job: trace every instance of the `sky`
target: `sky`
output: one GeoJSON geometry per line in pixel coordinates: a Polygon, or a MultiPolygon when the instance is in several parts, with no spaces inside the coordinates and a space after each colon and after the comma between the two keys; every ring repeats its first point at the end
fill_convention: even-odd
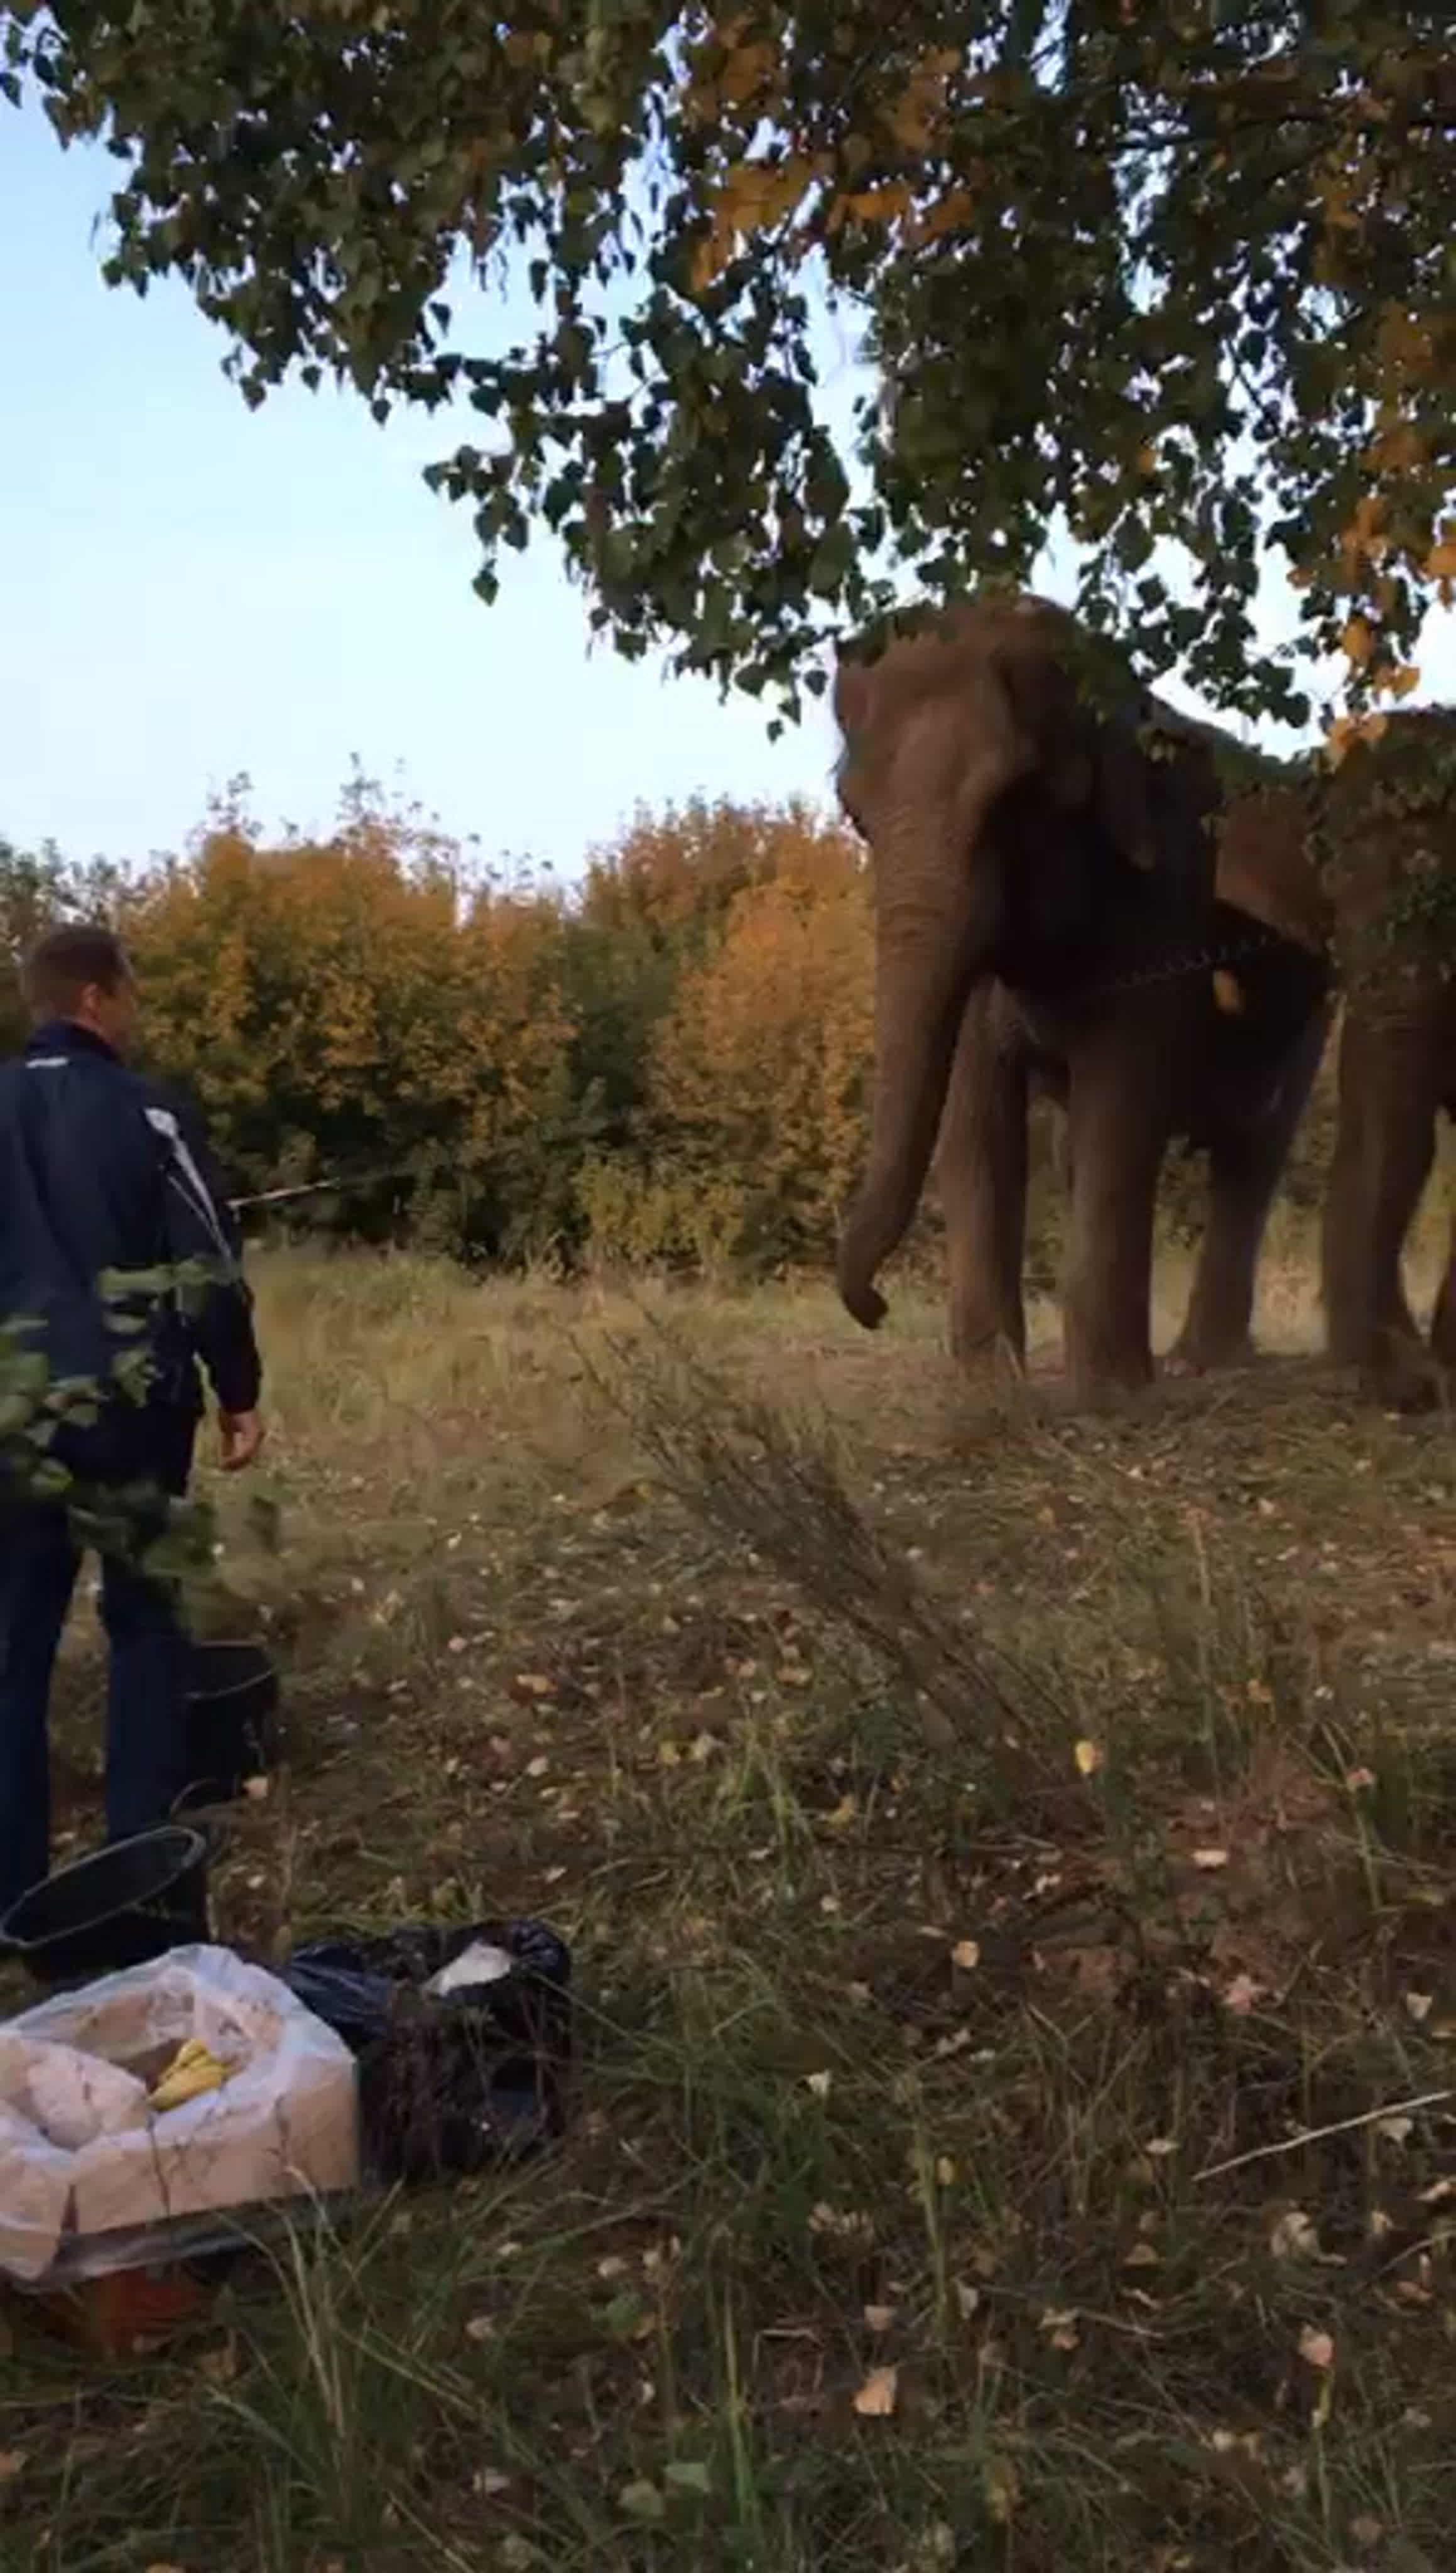
{"type": "MultiPolygon", "coordinates": [[[[69,856],[135,859],[184,846],[214,792],[246,770],[262,821],[327,828],[357,754],[366,773],[426,807],[453,836],[477,834],[484,859],[533,857],[568,877],[645,802],[826,793],[834,756],[833,724],[818,703],[799,730],[770,743],[764,706],[617,656],[589,636],[585,606],[544,538],[507,564],[499,600],[487,609],[470,589],[478,557],[467,513],[426,489],[420,469],[454,440],[425,415],[381,430],[356,397],[287,386],[254,413],[220,370],[227,343],[176,282],[137,296],[102,284],[91,229],[116,167],[91,147],[62,151],[38,110],[0,108],[0,834],[25,847],[52,836],[69,856]]],[[[496,310],[486,326],[506,337],[511,317],[496,310]]]]}
{"type": "MultiPolygon", "coordinates": [[[[764,706],[617,656],[589,637],[584,604],[545,537],[507,563],[499,599],[487,609],[469,586],[478,560],[467,513],[428,492],[420,468],[452,440],[425,416],[378,428],[355,396],[288,385],[253,414],[221,371],[227,343],[174,281],[142,298],[103,286],[92,231],[117,167],[91,146],[62,152],[38,109],[0,106],[0,833],[23,847],[53,837],[69,857],[135,860],[183,847],[215,794],[244,771],[262,824],[327,830],[354,762],[491,860],[530,860],[568,878],[644,804],[708,797],[826,796],[836,747],[827,707],[812,700],[803,724],[771,743],[764,706]]],[[[1426,695],[1456,696],[1456,618],[1445,617],[1423,656],[1426,695]]],[[[523,329],[524,312],[480,304],[480,324],[494,346],[523,329]]],[[[847,414],[856,372],[841,353],[827,399],[833,415],[847,414]]],[[[1288,594],[1265,618],[1270,639],[1291,627],[1288,594]]],[[[1067,565],[1038,584],[1069,596],[1067,565]]]]}

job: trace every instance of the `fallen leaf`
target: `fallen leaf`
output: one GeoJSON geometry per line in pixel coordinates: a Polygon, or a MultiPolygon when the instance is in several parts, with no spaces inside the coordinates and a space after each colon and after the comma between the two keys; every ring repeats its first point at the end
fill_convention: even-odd
{"type": "Polygon", "coordinates": [[[485,2468],[477,2471],[472,2480],[472,2488],[478,2497],[493,2498],[509,2489],[510,2478],[497,2469],[485,2468]]]}
{"type": "Polygon", "coordinates": [[[865,2323],[870,2330],[879,2333],[890,2329],[896,2318],[897,2308],[884,2304],[867,2304],[863,2310],[865,2323]]]}
{"type": "Polygon", "coordinates": [[[1317,2229],[1306,2212],[1298,2207],[1286,2210],[1276,2221],[1269,2236],[1271,2252],[1275,2258],[1318,2257],[1320,2248],[1317,2229]]]}
{"type": "Polygon", "coordinates": [[[832,2087],[832,2074],[828,2071],[818,2071],[806,2077],[808,2089],[820,2100],[828,2097],[832,2087]]]}
{"type": "Polygon", "coordinates": [[[494,2331],[493,2319],[489,2315],[479,2314],[469,2317],[464,2326],[465,2337],[475,2344],[482,2343],[491,2337],[494,2331]]]}
{"type": "Polygon", "coordinates": [[[1196,1848],[1192,1853],[1192,1865],[1202,1872],[1217,1872],[1229,1864],[1229,1853],[1226,1848],[1216,1847],[1196,1848]]]}
{"type": "Polygon", "coordinates": [[[955,2183],[957,2176],[957,2164],[951,2156],[943,2154],[938,2157],[935,2166],[935,2176],[941,2186],[948,2187],[955,2183]]]}
{"type": "Polygon", "coordinates": [[[1143,2239],[1132,2245],[1120,2264],[1125,2268],[1144,2268],[1161,2265],[1160,2256],[1152,2244],[1143,2239]]]}
{"type": "Polygon", "coordinates": [[[271,1781],[267,1775],[258,1775],[247,1778],[244,1782],[244,1793],[250,1801],[260,1803],[268,1799],[271,1787],[271,1781]]]}
{"type": "Polygon", "coordinates": [[[1175,2140],[1163,2136],[1148,2141],[1142,2149],[1150,2159],[1156,2160],[1169,2157],[1177,2151],[1178,2147],[1175,2140]]]}
{"type": "Polygon", "coordinates": [[[666,2500],[657,2486],[646,2479],[638,2479],[623,2487],[618,2496],[618,2504],[622,2511],[633,2518],[646,2522],[660,2522],[666,2515],[666,2500]]]}
{"type": "Polygon", "coordinates": [[[1332,2336],[1326,2332],[1307,2325],[1301,2332],[1298,2345],[1300,2355],[1311,2367],[1322,2371],[1330,2369],[1334,2364],[1335,2346],[1332,2336]]]}
{"type": "Polygon", "coordinates": [[[672,2460],[663,2467],[663,2481],[674,2489],[705,2497],[709,2496],[711,2489],[710,2469],[706,2463],[696,2460],[672,2460]]]}
{"type": "Polygon", "coordinates": [[[1237,2015],[1248,2015],[1264,1989],[1246,1973],[1239,1973],[1224,1991],[1222,1997],[1225,2007],[1237,2015]]]}
{"type": "Polygon", "coordinates": [[[973,1971],[979,1966],[981,1955],[980,1944],[973,1940],[967,1939],[959,1942],[952,1950],[952,1961],[959,1968],[965,1971],[973,1971]]]}
{"type": "Polygon", "coordinates": [[[1405,2008],[1412,2021],[1418,2025],[1423,2024],[1429,2015],[1433,2005],[1434,1996],[1417,1992],[1407,1992],[1404,1997],[1405,2008]]]}
{"type": "Polygon", "coordinates": [[[1075,1746],[1075,1761],[1080,1774],[1087,1779],[1094,1775],[1103,1767],[1104,1755],[1098,1746],[1089,1739],[1080,1739],[1075,1746]]]}
{"type": "Polygon", "coordinates": [[[963,2319],[971,2319],[980,2308],[981,2296],[979,2288],[969,2282],[957,2281],[955,2290],[960,2313],[963,2319]]]}
{"type": "Polygon", "coordinates": [[[1020,2501],[1020,2484],[1016,2469],[1009,2457],[995,2456],[988,2460],[983,2470],[983,2493],[988,2514],[995,2523],[1004,2527],[1010,2524],[1020,2501]]]}
{"type": "Polygon", "coordinates": [[[1074,2350],[1079,2346],[1078,2317],[1076,2311],[1049,2309],[1042,2314],[1041,2327],[1054,2348],[1064,2351],[1074,2350]]]}
{"type": "Polygon", "coordinates": [[[854,2410],[862,2417],[889,2417],[897,2409],[899,2369],[892,2364],[872,2369],[854,2396],[854,2410]]]}
{"type": "Polygon", "coordinates": [[[1402,2144],[1408,2140],[1414,2129],[1414,2119],[1407,2115],[1396,2115],[1378,2122],[1376,2131],[1383,2139],[1397,2144],[1402,2144]]]}

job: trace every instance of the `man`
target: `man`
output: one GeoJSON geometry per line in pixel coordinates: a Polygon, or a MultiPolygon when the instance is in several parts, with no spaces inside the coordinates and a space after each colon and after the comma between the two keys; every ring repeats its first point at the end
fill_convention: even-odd
{"type": "MultiPolygon", "coordinates": [[[[111,1648],[105,1784],[109,1835],[117,1840],[166,1820],[184,1783],[188,1645],[174,1585],[143,1569],[137,1554],[166,1525],[167,1499],[186,1493],[202,1402],[199,1356],[218,1400],[224,1468],[245,1467],[261,1447],[260,1362],[236,1236],[177,1112],[123,1063],[137,1017],[137,987],[122,943],[106,928],[72,924],[50,931],[31,952],[21,978],[34,1029],[23,1057],[0,1065],[0,1333],[14,1345],[43,1353],[52,1389],[68,1380],[101,1388],[87,1416],[63,1422],[51,1450],[80,1488],[110,1501],[141,1482],[152,1487],[153,1507],[132,1518],[129,1541],[101,1540],[101,1612],[111,1648]],[[211,1282],[200,1288],[162,1289],[154,1273],[183,1263],[207,1263],[211,1282]],[[125,1273],[153,1273],[125,1291],[125,1273]]],[[[36,1496],[14,1472],[0,1486],[0,1909],[45,1877],[49,1864],[48,1697],[54,1662],[82,1553],[63,1502],[36,1496]]]]}

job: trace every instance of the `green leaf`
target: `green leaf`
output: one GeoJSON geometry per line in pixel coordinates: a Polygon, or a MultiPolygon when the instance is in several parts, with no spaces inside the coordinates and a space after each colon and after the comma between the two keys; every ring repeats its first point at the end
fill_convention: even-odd
{"type": "Polygon", "coordinates": [[[667,2463],[663,2470],[663,2482],[673,2490],[705,2498],[711,2494],[711,2477],[709,2467],[701,2461],[689,2460],[674,2460],[667,2463]]]}
{"type": "Polygon", "coordinates": [[[640,2479],[629,2483],[618,2493],[618,2505],[624,2514],[643,2524],[658,2524],[666,2517],[666,2501],[660,2488],[648,2480],[640,2479]]]}

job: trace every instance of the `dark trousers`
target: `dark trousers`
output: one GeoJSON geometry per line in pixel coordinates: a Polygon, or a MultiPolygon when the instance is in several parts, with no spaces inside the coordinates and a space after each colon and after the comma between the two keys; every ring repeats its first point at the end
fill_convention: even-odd
{"type": "MultiPolygon", "coordinates": [[[[0,1911],[48,1874],[50,1854],[49,1693],[57,1649],[84,1551],[61,1506],[32,1502],[8,1506],[0,1523],[0,1911]]],[[[141,1570],[131,1551],[162,1532],[165,1503],[139,1517],[128,1549],[101,1552],[101,1614],[110,1649],[106,1752],[106,1805],[109,1837],[120,1839],[165,1821],[186,1781],[185,1715],[188,1681],[188,1642],[174,1583],[141,1570]]],[[[180,1413],[155,1416],[129,1433],[125,1460],[106,1452],[96,1481],[118,1483],[144,1475],[165,1494],[182,1495],[191,1469],[196,1420],[180,1413]]],[[[80,1473],[89,1461],[84,1453],[75,1460],[80,1473]]]]}

